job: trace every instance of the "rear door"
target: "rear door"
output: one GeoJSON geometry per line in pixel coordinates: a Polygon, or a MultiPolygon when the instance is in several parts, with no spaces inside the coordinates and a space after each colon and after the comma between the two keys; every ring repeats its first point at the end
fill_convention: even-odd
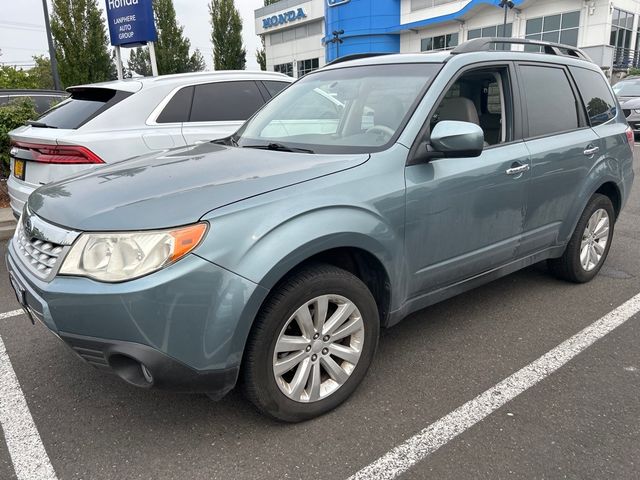
{"type": "Polygon", "coordinates": [[[197,142],[206,142],[227,136],[233,133],[268,100],[261,92],[256,82],[252,81],[227,81],[195,85],[189,119],[182,127],[182,133],[187,144],[193,144],[197,142]]]}
{"type": "Polygon", "coordinates": [[[590,127],[575,85],[567,67],[560,65],[528,62],[518,64],[518,74],[523,106],[526,113],[524,117],[526,137],[525,142],[531,157],[531,182],[528,195],[522,247],[522,254],[532,254],[562,243],[567,239],[560,238],[560,233],[573,209],[574,202],[592,164],[599,155],[599,138],[590,127]]]}

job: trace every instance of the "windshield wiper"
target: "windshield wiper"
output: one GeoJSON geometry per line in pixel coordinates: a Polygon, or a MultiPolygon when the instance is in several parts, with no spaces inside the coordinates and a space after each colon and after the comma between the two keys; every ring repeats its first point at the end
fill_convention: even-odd
{"type": "Polygon", "coordinates": [[[58,127],[50,125],[47,124],[42,122],[30,120],[29,119],[26,123],[34,127],[39,128],[46,128],[57,129],[58,127]]]}
{"type": "Polygon", "coordinates": [[[251,145],[243,146],[243,148],[261,149],[265,150],[282,151],[289,152],[304,153],[313,154],[314,152],[313,150],[301,148],[292,147],[279,143],[271,142],[271,143],[259,145],[251,145]]]}

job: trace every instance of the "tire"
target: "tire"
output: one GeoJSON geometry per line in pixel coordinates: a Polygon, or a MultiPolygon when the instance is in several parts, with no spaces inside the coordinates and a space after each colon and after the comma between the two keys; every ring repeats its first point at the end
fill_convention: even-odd
{"type": "Polygon", "coordinates": [[[371,363],[377,347],[380,327],[378,308],[372,294],[363,282],[349,272],[330,265],[318,264],[300,270],[287,278],[276,287],[259,312],[249,337],[244,359],[241,382],[245,395],[262,413],[284,422],[299,422],[319,416],[335,408],[348,398],[362,381],[371,363]],[[323,328],[319,330],[317,322],[323,311],[327,311],[323,328]],[[355,365],[335,355],[336,352],[351,359],[355,365]],[[290,361],[299,361],[291,370],[287,370],[290,361]],[[347,337],[338,337],[352,331],[347,337]],[[296,345],[287,343],[293,339],[296,345]],[[343,317],[347,320],[334,322],[343,317]],[[328,374],[333,367],[333,375],[328,374]]]}
{"type": "Polygon", "coordinates": [[[613,236],[615,219],[615,212],[611,201],[607,196],[600,194],[595,194],[589,201],[578,222],[575,230],[561,258],[548,260],[548,264],[551,271],[558,278],[576,283],[585,283],[591,281],[599,272],[607,257],[613,236]],[[587,227],[590,221],[597,211],[606,213],[606,221],[608,221],[608,232],[599,240],[589,239],[587,227]],[[587,257],[580,257],[583,249],[583,240],[592,242],[593,248],[592,252],[602,251],[597,261],[587,261],[588,267],[584,265],[583,260],[587,257]],[[606,245],[601,241],[606,238],[606,245]]]}

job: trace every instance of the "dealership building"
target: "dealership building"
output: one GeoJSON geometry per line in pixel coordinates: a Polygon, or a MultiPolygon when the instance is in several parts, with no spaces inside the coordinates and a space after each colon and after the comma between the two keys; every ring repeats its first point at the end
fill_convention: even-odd
{"type": "Polygon", "coordinates": [[[637,53],[640,45],[640,0],[513,0],[513,7],[508,11],[507,24],[503,33],[504,11],[499,6],[501,0],[282,0],[255,11],[255,32],[264,38],[268,70],[282,72],[295,77],[301,76],[343,56],[366,53],[394,53],[425,52],[450,49],[467,40],[480,37],[503,36],[536,39],[582,47],[595,62],[611,71],[624,70],[631,66],[639,66],[640,58],[637,53]]]}

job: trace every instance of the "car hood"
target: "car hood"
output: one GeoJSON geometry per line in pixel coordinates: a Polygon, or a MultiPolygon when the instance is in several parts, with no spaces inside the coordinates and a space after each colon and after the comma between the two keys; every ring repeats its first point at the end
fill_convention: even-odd
{"type": "Polygon", "coordinates": [[[624,109],[640,109],[640,98],[635,97],[631,97],[625,101],[620,100],[621,106],[624,109]]]}
{"type": "Polygon", "coordinates": [[[39,188],[28,199],[29,210],[45,220],[64,227],[82,231],[117,231],[168,228],[195,222],[209,211],[247,198],[357,166],[369,160],[368,154],[342,155],[319,155],[230,147],[209,143],[166,151],[161,154],[150,155],[116,163],[39,188]]]}
{"type": "Polygon", "coordinates": [[[623,105],[628,102],[631,101],[639,99],[640,97],[628,96],[619,96],[618,94],[617,98],[620,104],[623,105]]]}

